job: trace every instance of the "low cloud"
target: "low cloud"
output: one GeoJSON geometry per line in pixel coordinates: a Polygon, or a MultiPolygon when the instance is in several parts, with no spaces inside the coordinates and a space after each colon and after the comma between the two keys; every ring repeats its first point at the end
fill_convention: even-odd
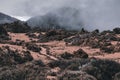
{"type": "Polygon", "coordinates": [[[108,29],[113,29],[115,27],[119,27],[120,25],[120,4],[120,0],[89,0],[1,0],[0,5],[0,11],[7,14],[15,16],[27,16],[31,17],[39,15],[43,15],[47,13],[55,11],[57,9],[64,7],[71,7],[76,9],[79,10],[80,14],[79,13],[80,17],[86,26],[84,27],[92,30],[97,28],[101,30],[108,29]]]}

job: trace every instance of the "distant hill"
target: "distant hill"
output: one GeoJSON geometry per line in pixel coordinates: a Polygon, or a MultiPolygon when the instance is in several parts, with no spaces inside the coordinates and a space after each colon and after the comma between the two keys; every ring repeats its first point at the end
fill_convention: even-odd
{"type": "Polygon", "coordinates": [[[4,27],[5,28],[7,32],[18,33],[25,33],[30,31],[31,29],[31,27],[27,25],[27,23],[20,21],[16,21],[12,23],[10,23],[0,24],[0,27],[4,27]]]}
{"type": "Polygon", "coordinates": [[[45,28],[47,29],[50,28],[55,28],[59,27],[58,18],[53,14],[47,14],[43,16],[37,16],[33,17],[27,21],[28,25],[32,27],[38,27],[46,29],[45,28]]]}
{"type": "Polygon", "coordinates": [[[81,19],[79,14],[80,14],[79,10],[73,8],[65,7],[63,8],[61,8],[48,13],[42,16],[37,16],[30,18],[27,22],[29,26],[37,27],[44,28],[60,28],[61,27],[67,29],[81,29],[81,28],[83,25],[83,23],[81,19]]]}
{"type": "Polygon", "coordinates": [[[17,21],[19,20],[10,16],[0,12],[0,24],[9,23],[11,23],[15,21],[17,21]]]}

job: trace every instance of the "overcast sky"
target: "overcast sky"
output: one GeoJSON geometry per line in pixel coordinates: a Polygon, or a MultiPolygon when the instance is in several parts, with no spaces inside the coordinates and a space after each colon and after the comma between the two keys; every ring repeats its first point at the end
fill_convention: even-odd
{"type": "MultiPolygon", "coordinates": [[[[0,11],[14,16],[31,16],[29,17],[33,16],[40,15],[50,11],[58,8],[62,6],[68,5],[69,6],[71,5],[72,7],[71,3],[75,1],[73,0],[0,0],[0,11]]],[[[81,0],[76,0],[76,2],[79,1],[81,0]]],[[[73,5],[75,5],[74,3],[73,5]]]]}
{"type": "Polygon", "coordinates": [[[120,26],[120,0],[0,0],[0,11],[9,15],[17,17],[17,18],[26,20],[27,19],[30,17],[39,15],[43,15],[47,13],[55,10],[62,7],[72,7],[77,9],[80,10],[83,20],[84,22],[85,20],[86,24],[90,24],[92,27],[94,23],[94,26],[110,26],[105,28],[109,28],[111,26],[120,26]]]}

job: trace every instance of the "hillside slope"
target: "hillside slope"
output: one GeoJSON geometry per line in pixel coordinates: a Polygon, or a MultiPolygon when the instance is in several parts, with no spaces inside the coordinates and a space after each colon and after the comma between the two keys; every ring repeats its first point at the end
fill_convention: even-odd
{"type": "Polygon", "coordinates": [[[0,12],[0,24],[9,23],[11,23],[15,21],[19,21],[18,20],[10,16],[0,12]]]}

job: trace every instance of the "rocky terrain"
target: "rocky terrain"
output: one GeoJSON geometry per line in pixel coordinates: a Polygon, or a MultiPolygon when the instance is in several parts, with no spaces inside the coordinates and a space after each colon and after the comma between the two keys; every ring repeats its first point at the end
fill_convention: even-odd
{"type": "Polygon", "coordinates": [[[120,80],[120,28],[116,28],[111,31],[107,31],[99,32],[99,30],[95,30],[91,32],[87,31],[83,29],[80,31],[69,31],[62,29],[52,29],[48,31],[44,31],[44,32],[41,30],[31,29],[27,24],[23,23],[15,22],[15,23],[0,25],[0,80],[120,80]]]}

